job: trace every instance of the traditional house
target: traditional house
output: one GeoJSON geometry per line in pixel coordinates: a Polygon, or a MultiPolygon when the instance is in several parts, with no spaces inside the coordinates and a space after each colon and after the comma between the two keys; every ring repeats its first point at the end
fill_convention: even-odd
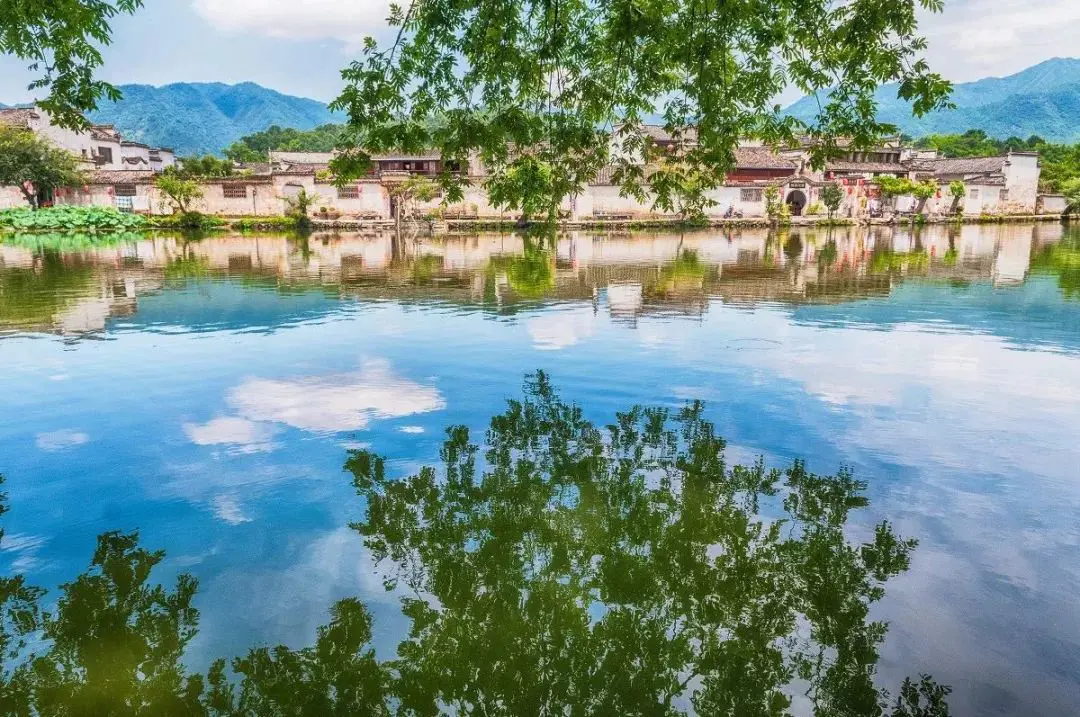
{"type": "MultiPolygon", "coordinates": [[[[40,107],[0,109],[0,123],[22,127],[47,139],[55,145],[70,152],[81,160],[91,179],[90,184],[83,188],[72,188],[56,192],[53,200],[59,203],[107,204],[135,211],[152,211],[149,201],[139,201],[139,197],[149,197],[148,192],[126,195],[130,186],[147,186],[151,183],[146,172],[158,172],[176,163],[175,153],[169,149],[156,149],[142,143],[125,141],[120,133],[111,125],[92,125],[86,130],[73,130],[54,124],[48,112],[40,107]],[[106,187],[122,186],[121,193],[108,193],[106,187]]],[[[0,208],[26,205],[25,199],[17,189],[0,187],[0,208]]]]}
{"type": "Polygon", "coordinates": [[[964,158],[940,158],[919,160],[919,169],[932,169],[934,177],[943,188],[953,181],[961,181],[965,184],[966,194],[962,204],[966,214],[988,213],[1001,214],[1035,214],[1037,205],[1040,168],[1038,153],[1011,152],[1003,156],[964,158]]]}

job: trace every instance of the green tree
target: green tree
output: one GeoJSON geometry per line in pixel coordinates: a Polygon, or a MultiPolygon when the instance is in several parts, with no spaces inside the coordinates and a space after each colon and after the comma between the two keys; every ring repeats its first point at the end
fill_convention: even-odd
{"type": "Polygon", "coordinates": [[[962,134],[934,134],[921,138],[917,143],[918,147],[935,149],[944,157],[963,157],[990,156],[1003,153],[1006,147],[1001,141],[989,138],[985,131],[978,129],[971,129],[962,134]]]}
{"type": "Polygon", "coordinates": [[[1061,189],[1066,201],[1066,213],[1071,214],[1076,214],[1080,213],[1080,176],[1066,181],[1062,183],[1061,189]]]}
{"type": "Polygon", "coordinates": [[[30,89],[48,88],[50,94],[38,104],[49,112],[56,123],[73,128],[82,128],[88,125],[83,113],[95,109],[100,98],[115,101],[121,98],[120,92],[109,84],[93,78],[103,61],[99,46],[108,44],[111,39],[110,23],[117,15],[134,13],[142,4],[142,0],[3,0],[0,4],[0,54],[12,55],[30,63],[30,69],[42,74],[30,85],[30,89]]]}
{"type": "Polygon", "coordinates": [[[962,211],[961,202],[965,198],[967,190],[963,182],[959,180],[950,181],[949,188],[949,192],[952,199],[950,210],[950,214],[958,214],[962,211]]]}
{"type": "Polygon", "coordinates": [[[26,129],[0,124],[0,186],[16,186],[32,208],[38,208],[40,198],[49,195],[58,188],[85,185],[87,177],[80,167],[78,159],[72,153],[55,146],[46,139],[26,129]]]}
{"type": "Polygon", "coordinates": [[[826,207],[828,211],[828,218],[832,220],[836,212],[840,207],[844,198],[844,192],[842,187],[835,183],[828,183],[821,190],[820,197],[822,202],[826,207]]]}
{"type": "Polygon", "coordinates": [[[770,184],[764,190],[764,194],[766,214],[774,224],[779,220],[781,212],[782,201],[780,188],[776,185],[770,184]]]}
{"type": "MultiPolygon", "coordinates": [[[[897,82],[899,96],[912,101],[916,115],[947,105],[950,84],[929,69],[921,55],[927,44],[917,33],[916,10],[940,11],[942,0],[913,0],[885,5],[877,0],[777,0],[766,5],[673,3],[656,0],[514,0],[508,3],[415,3],[393,7],[389,21],[399,30],[389,47],[367,39],[361,58],[343,71],[346,88],[332,106],[350,116],[341,144],[348,150],[334,161],[343,176],[355,176],[370,167],[370,152],[438,150],[447,161],[463,165],[477,152],[489,173],[484,185],[501,206],[539,203],[535,216],[555,216],[558,206],[611,164],[615,182],[631,194],[647,187],[662,207],[683,184],[665,176],[689,166],[716,187],[734,166],[734,150],[745,136],[773,145],[793,142],[799,133],[811,136],[816,163],[836,149],[835,136],[850,136],[862,147],[895,128],[877,122],[874,90],[883,83],[897,82]],[[789,85],[807,92],[822,91],[821,110],[809,124],[784,115],[773,99],[789,85]],[[657,112],[675,144],[654,142],[641,123],[657,112]],[[677,155],[678,164],[659,161],[677,155]]],[[[452,202],[460,201],[465,177],[447,171],[440,178],[452,202]]]]}
{"type": "Polygon", "coordinates": [[[427,177],[420,175],[411,175],[407,178],[393,183],[388,186],[388,193],[391,199],[393,207],[396,233],[400,236],[403,220],[414,215],[416,202],[429,202],[437,197],[439,192],[439,185],[427,177]]]}
{"type": "Polygon", "coordinates": [[[882,197],[889,205],[893,205],[895,198],[912,193],[914,189],[915,184],[905,177],[894,177],[887,175],[874,177],[874,182],[877,186],[882,197]]]}
{"type": "Polygon", "coordinates": [[[931,179],[917,182],[912,184],[911,193],[918,202],[915,210],[916,214],[922,214],[927,201],[934,196],[939,191],[939,186],[936,180],[931,179]]]}
{"type": "MultiPolygon", "coordinates": [[[[875,666],[886,626],[869,618],[871,606],[883,597],[885,581],[907,569],[914,541],[899,538],[888,523],[880,523],[867,544],[849,544],[844,528],[851,512],[866,506],[865,484],[844,470],[833,476],[814,475],[798,461],[782,472],[762,464],[728,465],[724,445],[697,402],[678,412],[634,407],[603,430],[585,418],[581,408],[561,401],[542,372],[529,380],[524,400],[511,400],[503,414],[492,418],[480,449],[464,425],[449,429],[442,451],[443,469],[424,468],[406,479],[390,478],[384,460],[368,451],[353,452],[346,466],[367,506],[365,518],[353,526],[385,570],[387,588],[401,588],[403,609],[413,625],[390,664],[400,714],[682,714],[689,710],[712,715],[786,714],[796,681],[820,714],[883,715],[890,700],[874,686],[875,666]]],[[[892,714],[947,715],[945,703],[929,708],[938,688],[931,682],[904,684],[897,706],[927,710],[892,714]]]]}
{"type": "Polygon", "coordinates": [[[269,151],[322,152],[330,152],[336,148],[341,138],[343,126],[335,124],[327,124],[305,131],[273,125],[263,131],[242,137],[227,148],[224,153],[227,158],[235,162],[250,163],[267,162],[269,151]]]}
{"type": "Polygon", "coordinates": [[[309,194],[305,188],[300,188],[296,194],[292,195],[286,195],[282,198],[286,204],[286,216],[293,218],[296,222],[297,228],[303,231],[311,228],[311,220],[309,215],[311,207],[321,199],[318,194],[309,194]]]}
{"type": "Polygon", "coordinates": [[[178,166],[167,168],[166,173],[174,174],[183,178],[193,179],[204,178],[220,178],[234,176],[235,170],[233,160],[223,160],[212,155],[205,155],[201,157],[180,158],[178,166]]]}
{"type": "Polygon", "coordinates": [[[184,178],[180,175],[169,173],[163,173],[156,178],[155,183],[157,188],[172,204],[174,211],[187,215],[191,210],[192,203],[203,196],[203,188],[197,180],[184,178]]]}

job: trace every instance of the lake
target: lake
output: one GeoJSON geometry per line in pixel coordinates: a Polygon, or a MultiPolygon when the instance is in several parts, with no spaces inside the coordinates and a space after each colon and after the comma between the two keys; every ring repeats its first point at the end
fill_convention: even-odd
{"type": "MultiPolygon", "coordinates": [[[[373,492],[358,496],[363,467],[345,462],[367,450],[385,457],[385,475],[398,479],[438,465],[447,427],[464,424],[481,445],[490,419],[527,394],[526,377],[541,369],[558,395],[601,429],[636,403],[678,410],[691,400],[704,401],[702,415],[727,442],[727,462],[784,468],[801,459],[810,472],[831,475],[844,468],[864,483],[868,506],[852,511],[843,529],[850,540],[868,541],[880,521],[919,543],[870,612],[888,625],[874,679],[894,691],[904,677],[927,673],[953,689],[949,704],[957,715],[1072,715],[1080,698],[1080,229],[1044,223],[925,228],[606,234],[571,231],[552,241],[508,234],[396,240],[383,235],[157,237],[93,247],[73,236],[55,250],[26,237],[0,245],[0,464],[9,503],[0,568],[53,591],[87,569],[99,533],[138,530],[143,546],[166,551],[154,577],[170,585],[184,571],[198,578],[199,630],[184,660],[193,670],[260,645],[308,646],[336,600],[356,596],[371,610],[374,651],[392,657],[411,624],[400,608],[403,587],[385,590],[386,564],[349,523],[363,520],[373,492]]],[[[437,582],[463,556],[422,552],[417,559],[449,569],[426,587],[450,607],[437,582]]],[[[435,494],[407,504],[429,518],[449,492],[435,494]]],[[[566,536],[544,559],[558,562],[578,546],[566,536]]],[[[461,540],[465,551],[513,522],[461,540]]],[[[774,501],[757,508],[771,525],[783,509],[774,501]]],[[[841,576],[825,569],[823,589],[841,591],[841,576]]],[[[500,640],[498,616],[487,640],[500,640]]]]}

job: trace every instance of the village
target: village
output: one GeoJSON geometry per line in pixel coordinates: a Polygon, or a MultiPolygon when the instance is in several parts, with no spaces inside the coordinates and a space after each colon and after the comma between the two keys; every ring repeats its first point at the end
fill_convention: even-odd
{"type": "MultiPolygon", "coordinates": [[[[841,152],[818,169],[811,167],[809,142],[776,150],[750,141],[735,150],[735,166],[722,186],[706,193],[705,218],[715,221],[761,220],[770,216],[769,193],[786,207],[785,214],[803,223],[825,219],[824,190],[837,185],[843,194],[834,218],[848,222],[878,223],[917,213],[925,218],[1047,218],[1060,217],[1067,207],[1064,196],[1039,193],[1040,165],[1038,153],[1010,151],[1004,155],[956,159],[941,157],[935,151],[912,148],[896,137],[870,150],[858,150],[840,141],[841,152]],[[932,188],[930,196],[887,196],[882,187],[891,180],[905,180],[932,188]]],[[[270,151],[265,162],[237,166],[233,176],[202,179],[203,195],[190,208],[201,213],[223,217],[278,217],[286,214],[291,199],[302,193],[314,199],[314,217],[345,225],[387,221],[396,217],[394,187],[411,176],[437,177],[445,168],[439,153],[375,155],[369,175],[344,185],[337,183],[329,169],[334,153],[270,151]]],[[[179,163],[174,151],[127,140],[111,125],[93,125],[86,131],[73,131],[55,125],[44,108],[0,109],[0,122],[32,131],[74,154],[86,166],[86,186],[62,188],[41,199],[43,204],[108,207],[148,215],[172,214],[175,208],[155,185],[157,175],[179,163]]],[[[563,201],[561,216],[568,223],[647,221],[672,221],[681,218],[674,212],[661,212],[649,202],[624,195],[608,167],[580,193],[563,201]]],[[[413,211],[448,220],[511,221],[519,216],[491,204],[483,185],[486,174],[482,161],[474,157],[469,162],[463,201],[448,205],[439,193],[427,201],[418,202],[413,211]]],[[[647,125],[642,129],[659,149],[674,149],[678,141],[659,126],[647,125]]],[[[24,194],[15,187],[0,187],[0,209],[27,205],[24,194]]]]}

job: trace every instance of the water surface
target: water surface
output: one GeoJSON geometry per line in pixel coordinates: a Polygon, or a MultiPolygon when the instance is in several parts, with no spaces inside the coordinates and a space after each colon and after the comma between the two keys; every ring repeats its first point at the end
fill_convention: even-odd
{"type": "Polygon", "coordinates": [[[191,667],[262,644],[308,645],[335,598],[357,595],[373,610],[376,650],[391,655],[408,625],[358,535],[346,526],[365,512],[343,467],[350,449],[367,447],[387,457],[390,474],[402,477],[438,460],[446,426],[460,423],[481,432],[537,368],[600,426],[635,403],[673,407],[701,398],[733,460],[782,466],[800,458],[820,474],[846,466],[868,483],[869,509],[853,514],[851,537],[864,540],[882,518],[919,543],[909,571],[891,581],[874,614],[891,623],[878,670],[886,684],[926,671],[951,687],[954,715],[1069,715],[1080,705],[1080,468],[1080,236],[1056,224],[865,230],[605,235],[574,231],[550,243],[509,234],[395,242],[388,236],[230,236],[191,241],[165,237],[57,252],[29,242],[0,244],[0,466],[10,501],[2,565],[50,588],[85,569],[96,535],[107,530],[140,530],[144,544],[167,551],[162,579],[186,570],[199,578],[200,631],[187,656],[191,667]]]}

